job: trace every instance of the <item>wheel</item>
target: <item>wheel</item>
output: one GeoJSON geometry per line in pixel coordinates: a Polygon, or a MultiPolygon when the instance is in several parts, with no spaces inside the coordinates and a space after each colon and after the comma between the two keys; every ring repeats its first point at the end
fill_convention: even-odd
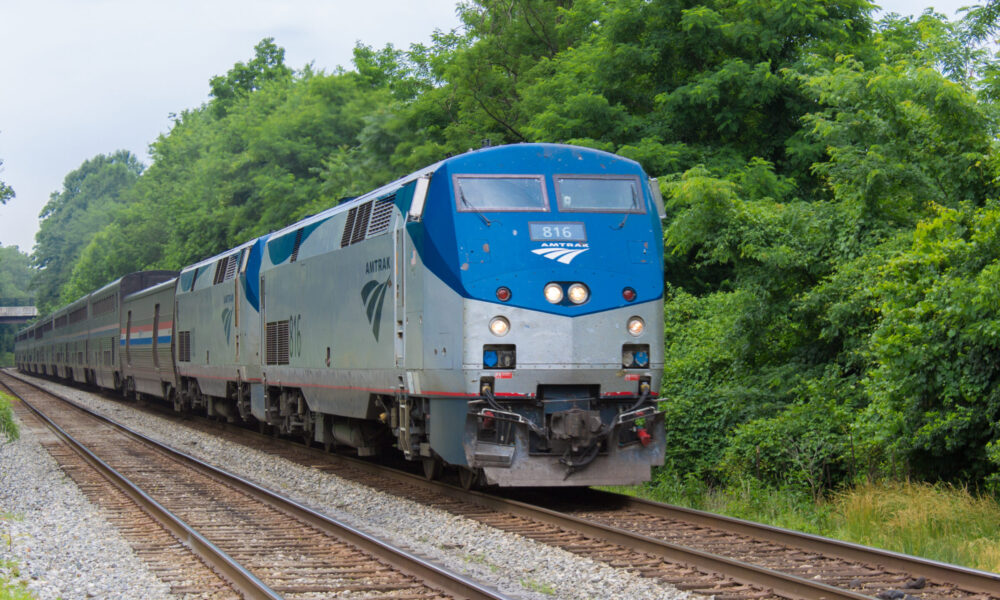
{"type": "Polygon", "coordinates": [[[478,478],[478,471],[464,467],[459,467],[459,479],[461,487],[465,490],[469,490],[473,488],[478,478]]]}
{"type": "Polygon", "coordinates": [[[429,481],[435,480],[439,478],[442,470],[442,463],[439,459],[432,457],[425,457],[423,460],[423,468],[425,479],[429,481]]]}

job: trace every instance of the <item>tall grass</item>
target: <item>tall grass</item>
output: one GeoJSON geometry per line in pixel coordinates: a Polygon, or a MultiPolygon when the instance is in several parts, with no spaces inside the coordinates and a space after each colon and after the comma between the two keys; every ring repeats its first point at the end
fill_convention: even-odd
{"type": "Polygon", "coordinates": [[[4,392],[0,391],[0,443],[6,440],[13,441],[19,439],[19,428],[13,417],[13,413],[10,404],[11,399],[4,392]]]}
{"type": "Polygon", "coordinates": [[[863,544],[1000,573],[1000,504],[993,498],[973,495],[968,490],[945,485],[934,485],[906,482],[891,482],[878,484],[864,484],[839,494],[833,500],[835,507],[831,536],[863,544]]]}

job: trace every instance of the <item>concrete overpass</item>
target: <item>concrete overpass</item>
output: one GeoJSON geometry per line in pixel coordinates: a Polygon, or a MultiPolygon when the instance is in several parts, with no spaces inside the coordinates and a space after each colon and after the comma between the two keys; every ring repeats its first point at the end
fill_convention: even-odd
{"type": "Polygon", "coordinates": [[[22,323],[32,319],[38,316],[37,308],[33,306],[22,306],[6,307],[0,306],[0,324],[13,324],[22,323]]]}

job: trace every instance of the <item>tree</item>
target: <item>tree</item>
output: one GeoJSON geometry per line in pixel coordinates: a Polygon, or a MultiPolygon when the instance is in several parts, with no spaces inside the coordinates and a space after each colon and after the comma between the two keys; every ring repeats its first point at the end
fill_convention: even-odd
{"type": "Polygon", "coordinates": [[[213,98],[211,106],[217,116],[223,116],[238,100],[243,99],[253,92],[261,89],[268,83],[287,79],[292,75],[292,71],[284,65],[284,49],[274,44],[272,38],[265,38],[254,47],[255,57],[245,64],[239,61],[225,76],[214,76],[210,81],[210,93],[213,98]]]}
{"type": "Polygon", "coordinates": [[[95,234],[112,221],[118,208],[129,202],[130,194],[144,168],[135,156],[125,150],[107,155],[99,155],[86,161],[77,169],[65,177],[62,191],[53,194],[40,215],[41,225],[37,234],[33,260],[36,270],[32,285],[36,291],[39,310],[45,312],[56,307],[61,300],[70,301],[76,298],[62,298],[62,289],[83,249],[95,234]]]}
{"type": "MultiPolygon", "coordinates": [[[[7,185],[3,180],[0,180],[0,205],[5,204],[9,200],[15,197],[14,190],[7,185]]],[[[1,168],[4,161],[0,160],[0,166],[1,168]]]]}

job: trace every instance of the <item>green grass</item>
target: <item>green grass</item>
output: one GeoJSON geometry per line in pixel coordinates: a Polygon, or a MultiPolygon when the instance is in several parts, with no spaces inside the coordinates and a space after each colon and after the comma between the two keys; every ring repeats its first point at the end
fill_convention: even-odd
{"type": "Polygon", "coordinates": [[[942,484],[934,485],[906,482],[869,483],[854,487],[817,502],[809,494],[793,488],[773,488],[752,480],[738,483],[727,488],[710,490],[694,482],[662,478],[654,484],[631,488],[607,488],[613,491],[782,527],[993,572],[1000,572],[1000,505],[995,498],[974,495],[967,490],[942,484]]]}
{"type": "MultiPolygon", "coordinates": [[[[10,581],[2,576],[0,576],[0,600],[33,600],[35,597],[31,594],[19,583],[10,581]]],[[[16,578],[18,575],[17,564],[9,561],[0,561],[0,569],[10,570],[16,578]]]]}
{"type": "Polygon", "coordinates": [[[836,518],[830,536],[863,544],[1000,573],[1000,504],[993,498],[974,495],[967,490],[946,485],[934,485],[904,482],[894,482],[885,484],[865,484],[837,495],[832,501],[836,509],[836,518]]]}
{"type": "Polygon", "coordinates": [[[11,399],[8,395],[0,390],[0,442],[7,440],[13,441],[19,439],[19,429],[17,424],[13,418],[13,413],[10,405],[11,399]]]}

